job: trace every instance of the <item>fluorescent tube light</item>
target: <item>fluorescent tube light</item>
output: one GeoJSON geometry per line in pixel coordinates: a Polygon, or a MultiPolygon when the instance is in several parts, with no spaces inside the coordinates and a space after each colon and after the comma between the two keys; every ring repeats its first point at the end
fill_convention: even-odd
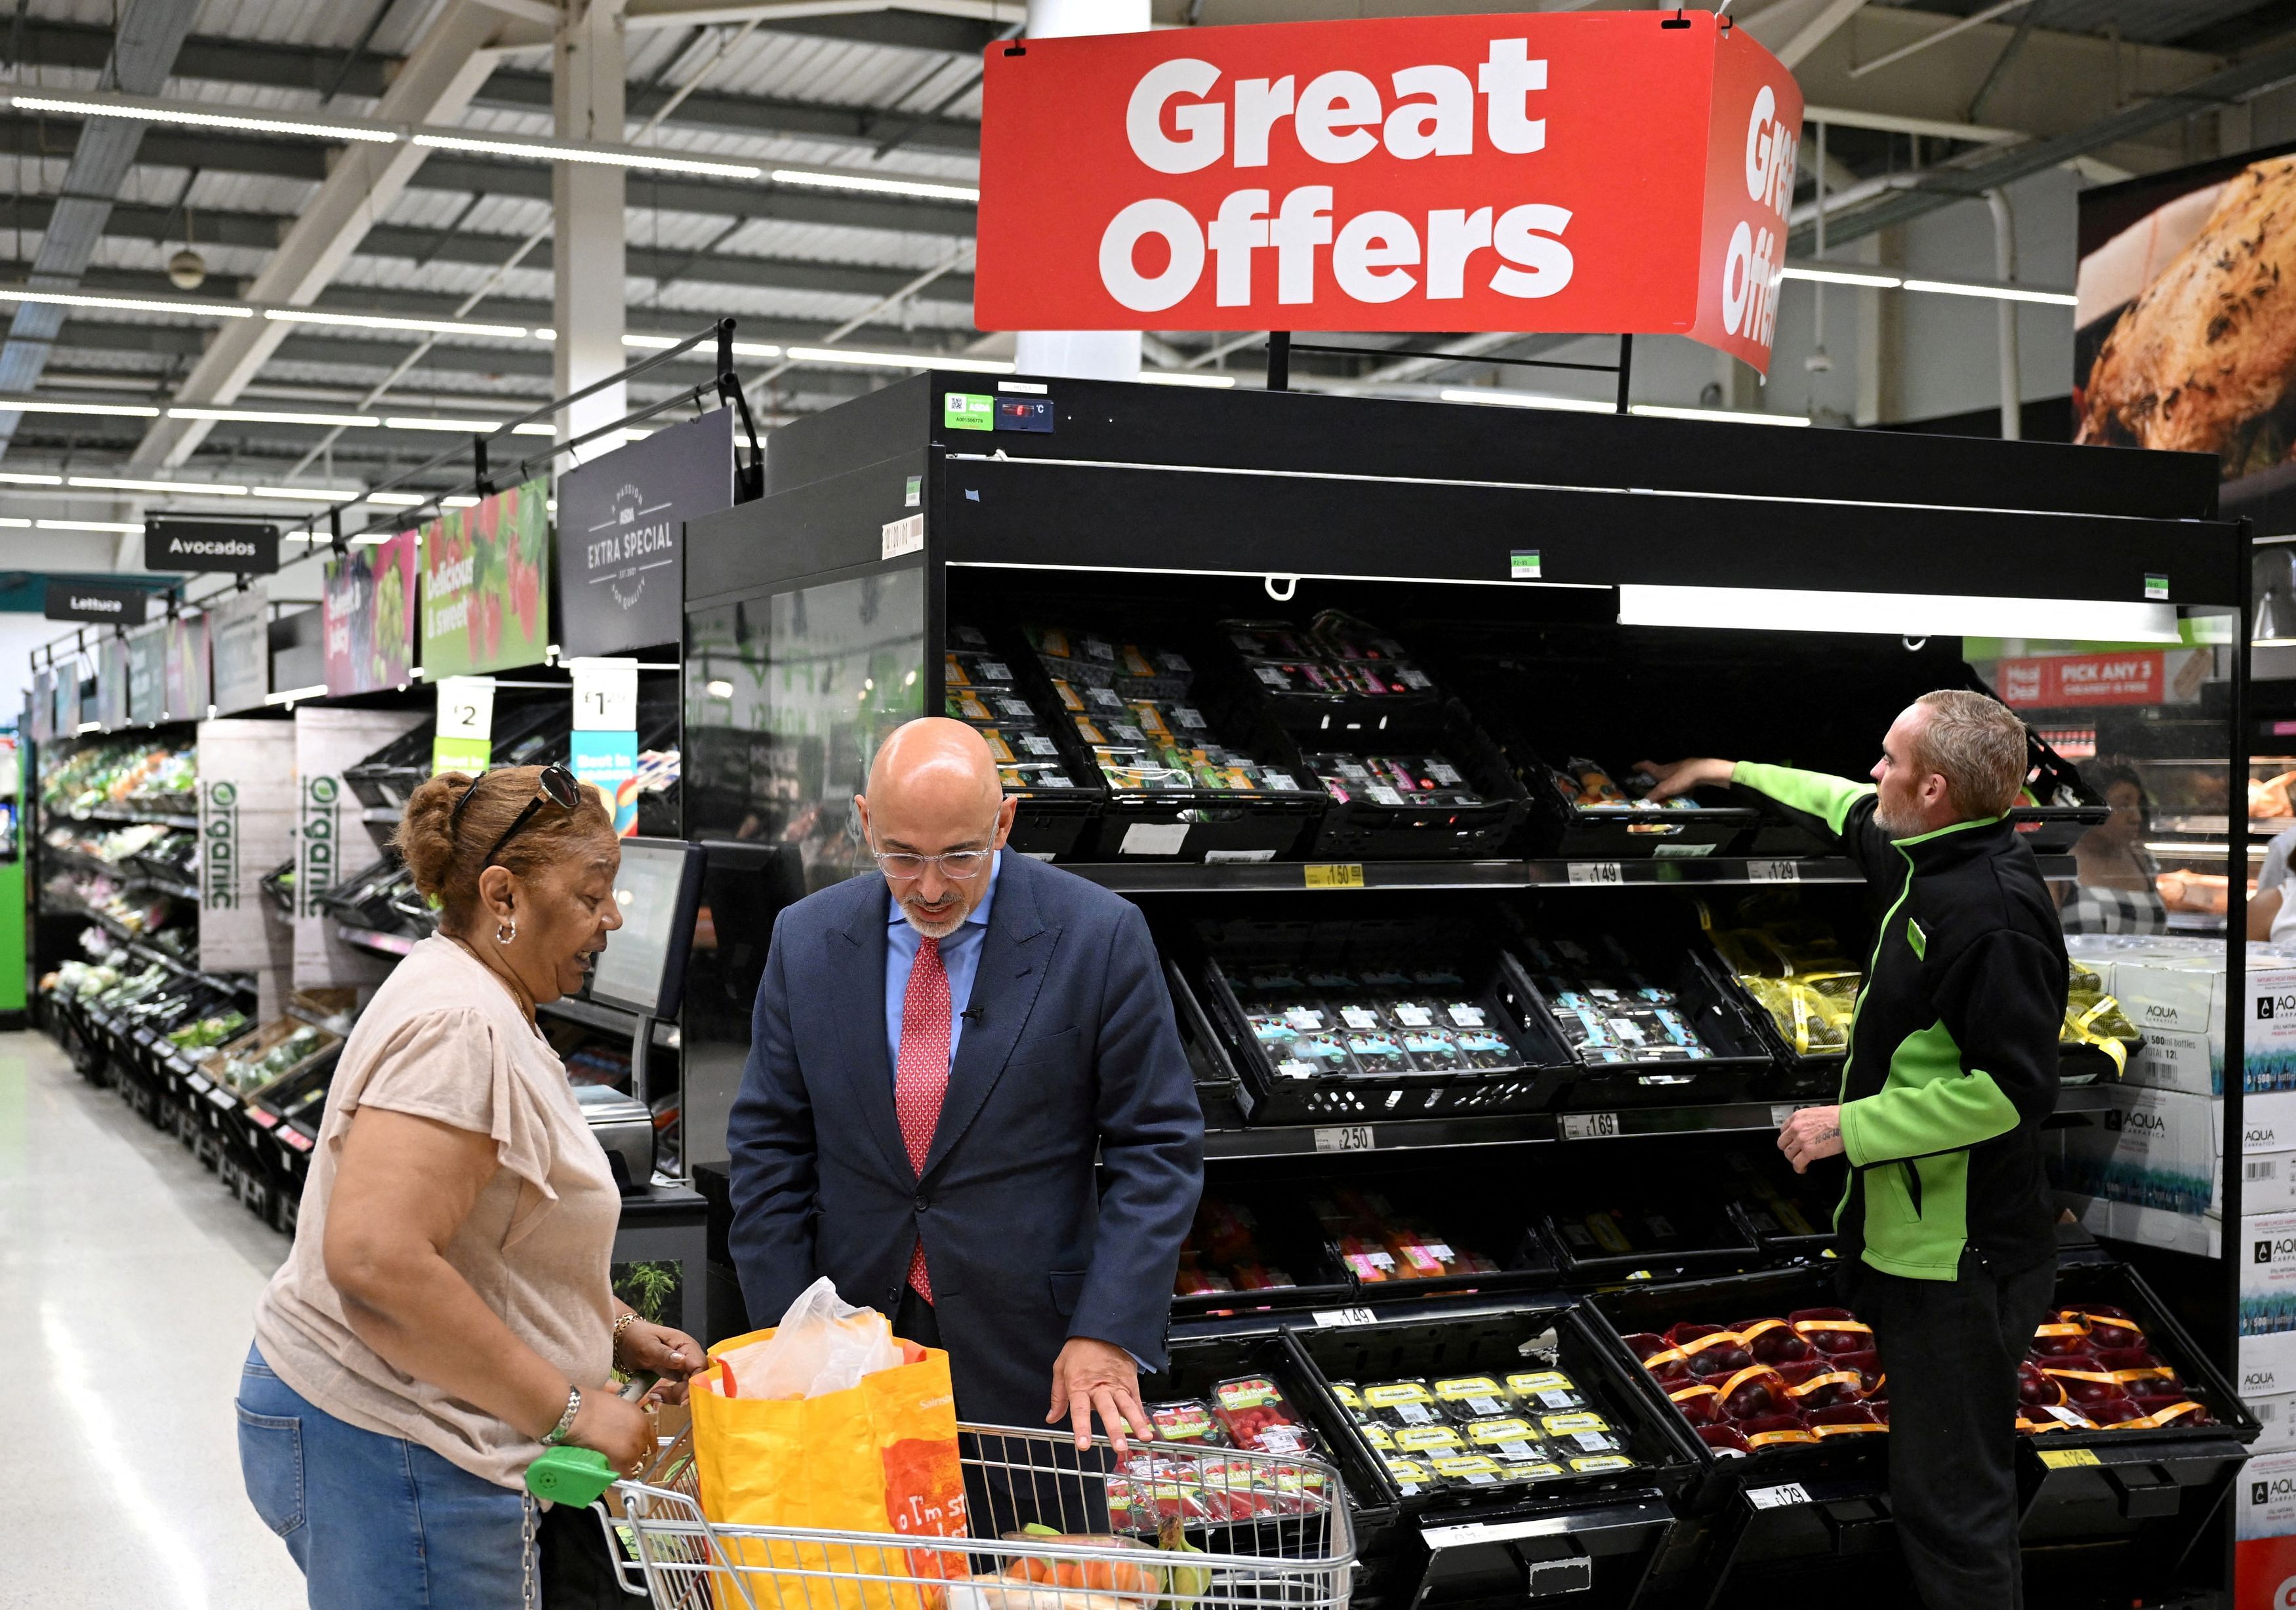
{"type": "Polygon", "coordinates": [[[1232,388],[1235,384],[1235,377],[1229,374],[1187,372],[1143,370],[1136,378],[1143,383],[1208,388],[1232,388]]]}
{"type": "Polygon", "coordinates": [[[143,298],[20,289],[0,290],[0,301],[182,314],[241,319],[252,316],[252,309],[239,306],[215,302],[143,298]]]}
{"type": "Polygon", "coordinates": [[[793,364],[821,364],[878,368],[925,370],[939,369],[969,372],[1009,374],[1017,372],[1017,364],[1011,361],[979,359],[932,354],[906,354],[827,347],[790,347],[784,354],[793,364]]]}
{"type": "Polygon", "coordinates": [[[40,519],[36,522],[37,529],[45,530],[128,533],[141,533],[145,527],[142,522],[120,522],[40,519]]]}
{"type": "Polygon", "coordinates": [[[250,489],[255,497],[331,503],[357,500],[360,495],[356,490],[334,491],[322,489],[267,486],[258,486],[250,489]]]}
{"type": "Polygon", "coordinates": [[[480,138],[425,132],[413,135],[413,143],[419,146],[550,161],[562,160],[627,168],[685,173],[730,178],[754,179],[763,176],[764,170],[755,164],[698,159],[650,151],[593,148],[499,138],[480,138]]]}
{"type": "Polygon", "coordinates": [[[102,417],[157,418],[160,413],[159,408],[152,405],[85,402],[67,402],[25,398],[0,398],[0,413],[12,412],[102,417]]]}
{"type": "MultiPolygon", "coordinates": [[[[626,333],[622,338],[624,347],[643,350],[666,350],[679,344],[676,339],[665,336],[626,333]]],[[[738,341],[732,343],[732,350],[737,356],[762,358],[774,358],[783,356],[783,348],[775,344],[738,341]]],[[[689,348],[688,356],[698,361],[707,361],[714,356],[714,349],[703,345],[689,348]]]]}
{"type": "Polygon", "coordinates": [[[768,176],[776,183],[977,203],[981,192],[976,186],[910,179],[783,168],[775,168],[768,176]]]}
{"type": "Polygon", "coordinates": [[[332,428],[373,428],[381,422],[371,415],[309,413],[195,405],[173,405],[167,410],[169,418],[222,421],[299,424],[332,428]]]}
{"type": "Polygon", "coordinates": [[[1615,404],[1590,400],[1481,388],[1454,388],[1442,389],[1439,396],[1445,402],[1488,405],[1512,407],[1596,413],[1615,413],[1615,404]]]}
{"type": "Polygon", "coordinates": [[[67,484],[74,487],[158,493],[161,494],[192,492],[226,496],[246,496],[249,490],[245,486],[119,478],[73,476],[67,484]]]}
{"type": "Polygon", "coordinates": [[[1955,295],[1984,298],[2070,306],[2078,305],[2078,296],[2071,292],[2035,290],[2009,286],[1969,284],[1939,281],[1908,278],[1902,282],[1906,290],[1955,295]]]}
{"type": "Polygon", "coordinates": [[[1807,416],[1767,413],[1757,412],[1649,405],[1635,405],[1628,411],[1638,416],[1807,428],[1810,422],[1807,416]]]}
{"type": "Polygon", "coordinates": [[[0,517],[0,527],[17,528],[30,528],[33,523],[30,519],[13,517],[0,517]]]}
{"type": "Polygon", "coordinates": [[[502,421],[407,416],[387,416],[382,422],[386,427],[394,429],[455,432],[485,436],[500,428],[502,421]]]}
{"type": "Polygon", "coordinates": [[[1789,266],[1781,271],[1781,279],[1884,289],[1898,288],[1906,283],[1899,276],[1874,272],[1841,269],[1789,266]]]}
{"type": "Polygon", "coordinates": [[[266,308],[263,315],[269,321],[317,325],[493,337],[504,339],[525,339],[529,333],[528,327],[453,320],[369,315],[298,308],[266,308]]]}
{"type": "Polygon", "coordinates": [[[397,492],[376,492],[366,494],[364,501],[369,503],[390,507],[414,507],[420,506],[431,501],[427,495],[397,492]]]}
{"type": "Polygon", "coordinates": [[[2178,643],[2182,640],[2174,604],[2056,599],[1625,584],[1620,587],[1620,625],[1788,631],[1844,632],[1912,636],[1948,635],[2016,636],[2068,641],[2178,643]]]}
{"type": "Polygon", "coordinates": [[[29,486],[59,486],[63,483],[61,476],[31,473],[0,471],[0,483],[29,486]]]}
{"type": "Polygon", "coordinates": [[[111,118],[143,122],[284,134],[382,144],[397,144],[401,137],[396,131],[382,127],[235,113],[203,111],[148,101],[109,102],[15,92],[9,97],[17,108],[86,117],[111,118]]]}
{"type": "Polygon", "coordinates": [[[445,498],[439,501],[444,508],[466,508],[477,506],[481,500],[475,495],[461,494],[445,498]]]}

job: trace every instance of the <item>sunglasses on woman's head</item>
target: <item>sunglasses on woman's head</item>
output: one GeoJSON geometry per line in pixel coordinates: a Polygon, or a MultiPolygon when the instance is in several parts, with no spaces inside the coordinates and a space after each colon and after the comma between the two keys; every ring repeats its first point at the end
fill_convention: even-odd
{"type": "MultiPolygon", "coordinates": [[[[544,767],[538,776],[536,794],[505,831],[491,846],[480,862],[480,870],[492,864],[500,851],[547,803],[570,812],[579,804],[581,785],[571,770],[561,763],[544,767]]],[[[480,787],[492,772],[487,772],[473,780],[450,812],[449,839],[458,836],[461,817],[480,787]]]]}

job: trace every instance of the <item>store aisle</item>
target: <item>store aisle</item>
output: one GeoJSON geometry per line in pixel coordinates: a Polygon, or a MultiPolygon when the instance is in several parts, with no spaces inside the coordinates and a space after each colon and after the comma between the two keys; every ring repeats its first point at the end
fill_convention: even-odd
{"type": "Polygon", "coordinates": [[[17,1402],[4,1418],[9,1491],[0,1503],[0,1606],[135,1606],[140,1610],[282,1610],[304,1604],[301,1580],[282,1545],[254,1516],[240,1486],[232,1400],[258,1295],[288,1243],[247,1214],[179,1145],[135,1117],[112,1093],[86,1085],[50,1041],[35,1034],[0,1034],[0,1378],[17,1402]]]}

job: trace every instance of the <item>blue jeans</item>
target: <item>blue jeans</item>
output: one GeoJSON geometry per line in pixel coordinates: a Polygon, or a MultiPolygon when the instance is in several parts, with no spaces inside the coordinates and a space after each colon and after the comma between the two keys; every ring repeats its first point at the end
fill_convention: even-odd
{"type": "Polygon", "coordinates": [[[539,1603],[534,1557],[535,1515],[529,1498],[471,1475],[420,1444],[355,1427],[309,1403],[274,1374],[253,1347],[243,1369],[236,1405],[241,1461],[247,1491],[257,1513],[283,1540],[307,1579],[309,1605],[322,1610],[530,1610],[539,1603]]]}

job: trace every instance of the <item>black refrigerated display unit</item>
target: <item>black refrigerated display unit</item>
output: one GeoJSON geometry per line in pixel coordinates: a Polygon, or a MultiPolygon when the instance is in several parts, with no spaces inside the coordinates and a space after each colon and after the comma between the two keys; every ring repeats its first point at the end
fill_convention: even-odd
{"type": "MultiPolygon", "coordinates": [[[[1829,1099],[1841,1067],[1824,1024],[1836,996],[1773,990],[1759,948],[1722,936],[1755,928],[1864,956],[1878,911],[1833,843],[1744,789],[1711,790],[1688,808],[1644,801],[1640,762],[1718,752],[1861,777],[1896,711],[1927,690],[1972,685],[1972,660],[2098,640],[2232,644],[2248,587],[2243,531],[2218,519],[2213,463],[2181,455],[1341,397],[925,373],[775,433],[762,498],[688,527],[685,831],[711,848],[687,1022],[687,1130],[697,1163],[720,1159],[757,973],[779,908],[868,868],[850,807],[877,741],[905,719],[944,712],[981,728],[1021,804],[1014,846],[1137,901],[1149,915],[1207,1115],[1208,1204],[1175,1295],[1173,1373],[1149,1389],[1191,1398],[1239,1371],[1272,1375],[1332,1451],[1365,1519],[1357,1597],[1376,1605],[1754,1603],[1785,1586],[1849,1584],[1892,1544],[1868,1449],[1746,1495],[1623,1345],[1619,1307],[1746,1279],[1825,1286],[1833,1194],[1780,1165],[1771,1137],[1795,1107],[1829,1099]],[[1526,1346],[1601,1396],[1631,1464],[1578,1486],[1475,1476],[1404,1495],[1333,1390],[1352,1370],[1488,1371],[1526,1346]],[[1002,388],[1051,400],[1051,430],[979,430],[965,398],[1002,388]]],[[[2230,1397],[2167,1442],[2114,1432],[2023,1452],[2033,1582],[2161,1594],[2228,1585],[2230,1536],[2219,1496],[2255,1427],[2230,1397]]],[[[2200,1372],[2230,1363],[2236,1308],[2227,1264],[2113,1247],[2200,1372]]],[[[2076,876],[2067,846],[2107,813],[2078,768],[2043,748],[2018,817],[2060,885],[2076,876]]],[[[2206,764],[2245,776],[2244,661],[2220,650],[2210,663],[2206,764]]],[[[2056,1124],[2089,1122],[2110,1104],[2093,1047],[2071,1046],[2056,1124]]]]}

